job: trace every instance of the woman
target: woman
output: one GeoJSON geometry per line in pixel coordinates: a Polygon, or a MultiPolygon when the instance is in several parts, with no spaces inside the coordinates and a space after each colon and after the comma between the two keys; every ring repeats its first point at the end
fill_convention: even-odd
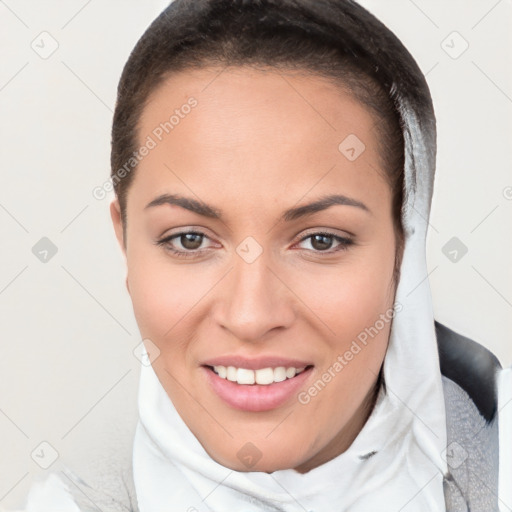
{"type": "Polygon", "coordinates": [[[31,491],[26,510],[41,510],[49,493],[63,510],[218,511],[298,510],[493,511],[507,498],[504,484],[510,465],[506,411],[497,413],[510,397],[510,376],[489,351],[434,321],[425,260],[425,244],[435,168],[435,120],[428,87],[413,58],[391,32],[357,3],[338,0],[279,0],[270,1],[176,0],[156,19],[132,52],[120,81],[112,135],[112,177],[117,197],[111,204],[112,221],[129,269],[126,282],[146,351],[139,388],[139,422],[133,448],[133,481],[116,480],[121,467],[106,474],[103,489],[91,489],[78,480],[68,490],[54,475],[31,491]]]}

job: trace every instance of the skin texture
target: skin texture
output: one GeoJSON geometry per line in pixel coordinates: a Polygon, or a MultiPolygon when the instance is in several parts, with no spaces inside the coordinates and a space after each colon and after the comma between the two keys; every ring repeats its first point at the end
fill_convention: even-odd
{"type": "Polygon", "coordinates": [[[151,96],[139,122],[140,143],[193,96],[198,104],[140,161],[127,197],[127,220],[125,240],[117,199],[111,203],[111,214],[116,234],[127,261],[127,285],[142,338],[150,339],[161,352],[152,366],[178,412],[210,456],[222,465],[240,471],[273,471],[292,468],[304,473],[346,451],[361,429],[371,410],[377,376],[387,349],[391,322],[387,323],[320,392],[304,405],[294,395],[282,406],[271,411],[247,412],[228,406],[208,387],[202,362],[209,358],[234,354],[249,358],[274,355],[310,361],[314,366],[301,390],[308,390],[365,329],[393,306],[395,287],[392,279],[396,245],[391,210],[391,191],[383,176],[372,114],[345,91],[320,77],[274,69],[212,68],[183,71],[168,78],[151,96]],[[366,204],[369,211],[351,205],[337,205],[291,222],[278,221],[283,211],[337,192],[366,204]],[[223,220],[207,218],[172,204],[145,208],[157,195],[179,194],[206,202],[223,212],[223,220]],[[367,149],[352,162],[337,147],[350,134],[356,134],[367,149]],[[247,263],[235,250],[249,236],[264,250],[252,263],[247,263]],[[262,453],[259,461],[248,469],[236,454],[249,441],[262,453]],[[155,243],[167,235],[198,230],[207,236],[192,241],[178,237],[164,246],[155,243]],[[334,237],[318,242],[306,237],[325,230],[354,242],[344,248],[334,237]],[[178,258],[169,251],[169,247],[196,254],[189,258],[178,258]]]}

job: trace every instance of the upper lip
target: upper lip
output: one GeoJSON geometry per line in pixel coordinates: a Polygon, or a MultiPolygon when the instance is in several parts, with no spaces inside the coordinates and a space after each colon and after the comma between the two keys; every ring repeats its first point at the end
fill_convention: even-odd
{"type": "Polygon", "coordinates": [[[230,366],[240,368],[256,370],[266,368],[287,367],[301,368],[312,365],[312,363],[307,361],[290,358],[286,358],[281,356],[265,356],[254,358],[247,358],[235,355],[228,355],[226,356],[220,356],[203,361],[202,366],[223,366],[227,367],[230,366]]]}

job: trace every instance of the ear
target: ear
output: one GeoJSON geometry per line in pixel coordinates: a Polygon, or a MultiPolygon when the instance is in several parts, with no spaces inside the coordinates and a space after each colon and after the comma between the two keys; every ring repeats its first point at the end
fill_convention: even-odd
{"type": "Polygon", "coordinates": [[[124,242],[124,237],[122,221],[121,210],[119,202],[116,196],[111,202],[110,205],[110,212],[116,237],[125,258],[126,258],[126,248],[124,242]]]}
{"type": "MultiPolygon", "coordinates": [[[[116,237],[122,251],[126,263],[127,262],[126,249],[124,241],[124,234],[122,220],[121,210],[119,202],[116,196],[110,203],[110,212],[116,237]]],[[[130,293],[129,287],[128,276],[127,274],[125,282],[128,293],[130,293]]]]}

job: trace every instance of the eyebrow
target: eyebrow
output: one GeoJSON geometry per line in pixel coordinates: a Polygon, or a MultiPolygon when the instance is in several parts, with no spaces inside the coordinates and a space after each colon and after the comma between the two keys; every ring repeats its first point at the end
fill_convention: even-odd
{"type": "MultiPolygon", "coordinates": [[[[370,209],[363,203],[359,201],[340,194],[323,196],[315,201],[305,205],[285,210],[281,216],[280,220],[286,222],[293,221],[326,209],[332,206],[337,205],[352,206],[371,213],[370,209]]],[[[146,205],[145,209],[168,204],[171,205],[176,205],[202,216],[214,219],[222,220],[223,216],[222,211],[201,201],[175,194],[162,194],[154,199],[146,205]]]]}

